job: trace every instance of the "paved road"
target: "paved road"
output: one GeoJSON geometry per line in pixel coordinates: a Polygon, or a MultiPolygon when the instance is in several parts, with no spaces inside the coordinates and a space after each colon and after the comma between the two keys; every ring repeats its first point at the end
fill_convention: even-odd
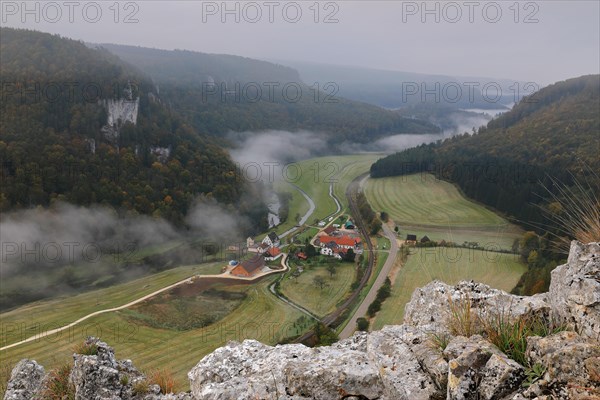
{"type": "Polygon", "coordinates": [[[397,242],[395,233],[385,224],[383,224],[383,229],[391,244],[388,257],[373,285],[361,304],[356,311],[343,330],[339,334],[339,339],[344,339],[350,337],[356,329],[356,323],[357,319],[366,315],[368,307],[375,299],[378,289],[383,285],[393,266],[396,258],[399,247],[397,242]]]}
{"type": "Polygon", "coordinates": [[[297,230],[301,226],[306,222],[313,213],[316,208],[314,201],[308,196],[306,192],[299,187],[295,185],[290,183],[294,188],[300,192],[309,204],[309,210],[305,214],[300,220],[297,225],[291,228],[278,236],[281,238],[283,238],[297,230]]]}

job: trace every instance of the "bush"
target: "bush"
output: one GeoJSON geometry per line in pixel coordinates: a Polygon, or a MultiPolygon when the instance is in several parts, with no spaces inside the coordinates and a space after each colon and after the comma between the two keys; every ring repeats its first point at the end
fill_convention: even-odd
{"type": "Polygon", "coordinates": [[[362,317],[359,317],[356,322],[358,331],[368,331],[369,327],[369,322],[366,318],[362,317]]]}
{"type": "Polygon", "coordinates": [[[380,300],[376,298],[369,306],[367,311],[367,315],[370,317],[373,317],[381,308],[381,302],[380,300]]]}

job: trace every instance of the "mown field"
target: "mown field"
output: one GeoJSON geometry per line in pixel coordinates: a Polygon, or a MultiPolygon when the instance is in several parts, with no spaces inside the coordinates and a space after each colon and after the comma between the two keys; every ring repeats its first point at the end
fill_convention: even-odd
{"type": "Polygon", "coordinates": [[[220,273],[224,263],[212,263],[178,267],[128,282],[103,289],[96,290],[73,296],[62,296],[54,299],[35,302],[1,314],[2,332],[0,347],[25,339],[40,332],[63,326],[93,312],[120,306],[142,297],[157,290],[198,274],[210,275],[220,273]]]}
{"type": "MultiPolygon", "coordinates": [[[[401,324],[403,320],[404,308],[409,301],[414,290],[434,280],[440,280],[449,284],[455,284],[462,280],[472,280],[484,283],[501,290],[510,291],[516,284],[521,276],[526,270],[526,266],[519,261],[517,255],[462,248],[451,248],[437,247],[435,248],[411,248],[411,252],[405,264],[398,269],[392,288],[392,294],[383,304],[381,310],[376,316],[370,329],[377,330],[388,324],[401,324]]],[[[398,258],[397,263],[401,262],[398,258]]]]}
{"type": "Polygon", "coordinates": [[[257,339],[265,343],[274,344],[283,337],[298,334],[294,322],[303,314],[279,300],[268,291],[268,286],[276,277],[270,277],[258,283],[246,286],[240,285],[239,291],[243,291],[247,296],[233,311],[217,322],[204,328],[186,330],[164,329],[153,328],[144,323],[137,323],[131,317],[131,311],[127,310],[100,315],[70,330],[10,349],[2,352],[0,381],[5,383],[12,366],[22,358],[33,358],[49,369],[71,359],[73,346],[81,341],[88,335],[97,335],[114,347],[118,358],[130,358],[137,367],[144,371],[160,368],[165,368],[172,371],[177,381],[177,390],[187,390],[189,387],[186,374],[204,355],[232,340],[257,339]]]}
{"type": "Polygon", "coordinates": [[[376,179],[368,179],[365,188],[365,194],[373,209],[378,212],[385,211],[399,227],[401,240],[408,234],[416,234],[419,239],[426,235],[432,240],[446,240],[461,244],[465,241],[474,241],[487,248],[510,249],[514,239],[521,235],[520,229],[492,211],[464,197],[455,186],[447,182],[435,179],[432,175],[422,174],[376,179]]]}
{"type": "Polygon", "coordinates": [[[326,268],[326,263],[304,267],[304,271],[297,277],[292,277],[288,274],[282,281],[280,285],[282,293],[288,298],[294,302],[300,304],[318,316],[322,317],[335,310],[337,304],[341,301],[349,294],[351,286],[355,276],[355,267],[353,263],[347,262],[336,262],[336,273],[332,278],[326,268]],[[326,286],[322,289],[318,288],[313,282],[314,276],[322,276],[326,282],[326,286]]]}

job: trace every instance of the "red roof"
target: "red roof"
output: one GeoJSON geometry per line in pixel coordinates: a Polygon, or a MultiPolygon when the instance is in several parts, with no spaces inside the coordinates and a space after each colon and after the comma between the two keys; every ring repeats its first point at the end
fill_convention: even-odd
{"type": "Polygon", "coordinates": [[[308,258],[306,254],[302,252],[297,253],[296,255],[299,259],[303,259],[306,260],[308,258]]]}
{"type": "Polygon", "coordinates": [[[324,236],[320,237],[320,243],[328,243],[333,242],[341,246],[354,246],[359,243],[361,242],[360,238],[352,238],[346,235],[341,237],[324,236]]]}
{"type": "Polygon", "coordinates": [[[267,254],[267,256],[275,257],[282,253],[281,252],[279,248],[275,247],[272,247],[268,249],[265,254],[267,254]]]}

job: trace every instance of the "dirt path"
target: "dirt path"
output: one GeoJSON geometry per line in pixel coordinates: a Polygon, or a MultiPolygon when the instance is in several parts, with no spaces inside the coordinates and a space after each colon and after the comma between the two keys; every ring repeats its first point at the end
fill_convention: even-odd
{"type": "Polygon", "coordinates": [[[247,281],[249,282],[260,279],[266,276],[286,271],[287,267],[286,261],[287,255],[284,254],[282,261],[284,269],[276,270],[260,273],[250,278],[234,276],[226,272],[216,275],[195,275],[167,286],[120,306],[112,308],[96,311],[85,316],[67,325],[41,333],[35,335],[23,340],[0,348],[0,352],[29,342],[43,338],[70,328],[88,319],[102,314],[121,310],[125,309],[149,299],[159,294],[172,289],[180,285],[187,283],[191,283],[194,278],[202,278],[221,279],[247,281]]]}

